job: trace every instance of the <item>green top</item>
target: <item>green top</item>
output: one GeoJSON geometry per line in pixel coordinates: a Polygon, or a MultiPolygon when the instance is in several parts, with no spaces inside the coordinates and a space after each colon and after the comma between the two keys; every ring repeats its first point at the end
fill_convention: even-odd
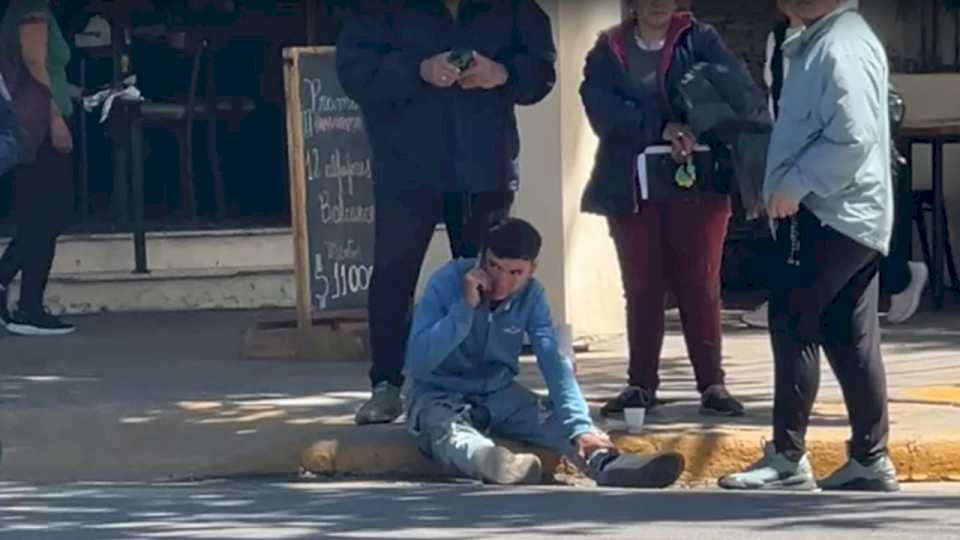
{"type": "Polygon", "coordinates": [[[70,117],[73,112],[73,104],[70,98],[66,72],[66,67],[71,58],[71,52],[68,44],[62,33],[58,24],[49,8],[49,0],[12,0],[9,5],[0,24],[0,42],[5,54],[18,54],[18,60],[22,61],[22,52],[20,44],[19,28],[26,15],[34,13],[44,13],[48,22],[48,35],[46,64],[51,83],[51,91],[54,101],[65,117],[70,117]]]}

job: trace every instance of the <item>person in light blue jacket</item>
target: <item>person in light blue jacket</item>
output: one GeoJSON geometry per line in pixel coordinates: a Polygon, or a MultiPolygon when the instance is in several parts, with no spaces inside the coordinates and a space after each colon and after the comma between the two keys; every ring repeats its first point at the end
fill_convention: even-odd
{"type": "Polygon", "coordinates": [[[542,479],[542,463],[534,453],[515,453],[491,440],[492,436],[545,447],[568,457],[601,485],[628,487],[665,487],[675,482],[683,470],[684,460],[678,453],[649,456],[619,454],[605,434],[594,426],[574,374],[572,359],[559,346],[543,286],[532,277],[541,245],[540,233],[526,221],[510,218],[490,228],[480,258],[454,260],[435,272],[415,310],[405,362],[406,377],[409,381],[407,416],[410,430],[423,453],[457,473],[494,484],[536,483],[542,479]],[[546,400],[516,382],[524,335],[528,335],[550,395],[546,400]]]}
{"type": "Polygon", "coordinates": [[[805,23],[806,29],[783,45],[791,66],[779,103],[780,112],[771,140],[764,190],[768,214],[775,222],[780,265],[770,301],[770,328],[775,366],[773,442],[761,460],[744,472],[723,477],[720,486],[733,489],[816,489],[804,440],[819,385],[820,348],[824,349],[843,392],[852,429],[848,463],[819,483],[822,489],[888,491],[900,489],[887,446],[889,434],[886,377],[881,355],[878,316],[880,263],[890,246],[893,215],[887,57],[883,46],[858,11],[858,0],[787,0],[791,8],[805,23]]]}

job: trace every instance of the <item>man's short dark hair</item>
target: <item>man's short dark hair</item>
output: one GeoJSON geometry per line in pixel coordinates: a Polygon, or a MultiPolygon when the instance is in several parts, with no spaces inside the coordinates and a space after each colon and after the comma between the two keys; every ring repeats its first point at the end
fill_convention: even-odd
{"type": "Polygon", "coordinates": [[[542,237],[535,227],[527,221],[517,218],[506,218],[493,225],[487,232],[485,244],[485,248],[490,250],[497,258],[534,261],[538,258],[542,243],[542,237]]]}

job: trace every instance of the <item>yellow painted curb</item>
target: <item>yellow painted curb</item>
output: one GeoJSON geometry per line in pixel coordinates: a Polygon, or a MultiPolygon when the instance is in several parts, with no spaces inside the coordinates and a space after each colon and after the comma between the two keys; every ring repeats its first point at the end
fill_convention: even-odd
{"type": "MultiPolygon", "coordinates": [[[[304,470],[321,475],[431,477],[445,476],[449,473],[426,458],[418,451],[411,437],[399,426],[332,429],[329,436],[312,444],[301,454],[301,464],[304,470]]],[[[754,435],[715,432],[677,435],[614,435],[614,441],[622,452],[645,453],[671,451],[681,453],[686,459],[687,467],[681,481],[689,485],[712,484],[722,475],[744,469],[761,457],[763,441],[754,435]]],[[[896,464],[901,481],[960,481],[960,437],[950,439],[896,440],[891,444],[891,454],[896,464]]],[[[846,441],[839,437],[832,439],[810,439],[809,446],[813,466],[818,477],[826,475],[846,462],[846,441]]],[[[537,449],[537,453],[544,459],[544,470],[553,471],[560,463],[559,457],[551,452],[537,449]]]]}
{"type": "Polygon", "coordinates": [[[909,399],[932,404],[944,404],[960,406],[960,385],[955,385],[951,386],[934,386],[915,388],[904,391],[904,395],[909,399]]]}

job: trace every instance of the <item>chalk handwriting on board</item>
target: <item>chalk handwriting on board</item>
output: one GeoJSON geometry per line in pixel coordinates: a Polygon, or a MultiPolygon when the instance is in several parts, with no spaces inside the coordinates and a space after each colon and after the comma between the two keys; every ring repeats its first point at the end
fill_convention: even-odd
{"type": "Polygon", "coordinates": [[[363,125],[359,105],[351,99],[345,96],[332,96],[324,93],[323,80],[316,78],[304,78],[302,82],[307,90],[306,95],[309,96],[302,111],[304,137],[308,139],[318,135],[334,131],[341,131],[349,134],[363,132],[363,125]]]}
{"type": "Polygon", "coordinates": [[[369,289],[373,272],[373,265],[353,264],[346,264],[335,261],[332,265],[332,273],[331,277],[321,274],[315,275],[315,286],[314,295],[317,306],[321,310],[326,309],[328,302],[355,295],[366,293],[369,289]]]}
{"type": "Polygon", "coordinates": [[[368,180],[372,180],[372,175],[371,162],[369,158],[365,158],[360,160],[353,160],[348,153],[344,158],[338,148],[333,153],[323,167],[323,173],[325,178],[335,180],[342,183],[343,179],[348,181],[348,194],[353,196],[354,192],[353,182],[356,178],[368,180]]]}
{"type": "MultiPolygon", "coordinates": [[[[371,181],[372,177],[369,158],[357,161],[351,160],[349,154],[342,156],[338,148],[331,154],[330,159],[323,165],[323,179],[334,181],[330,189],[319,190],[317,203],[320,211],[320,221],[324,224],[373,224],[375,219],[374,204],[351,204],[355,201],[350,200],[355,194],[355,179],[371,181]]],[[[309,158],[307,167],[315,165],[314,158],[309,158]]],[[[311,151],[307,155],[314,155],[311,151]]]]}
{"type": "Polygon", "coordinates": [[[303,112],[322,113],[339,113],[350,112],[359,113],[360,109],[359,105],[347,96],[332,96],[325,94],[322,80],[317,78],[304,78],[303,83],[308,86],[310,98],[308,107],[304,107],[303,112]]]}
{"type": "Polygon", "coordinates": [[[362,118],[358,116],[325,116],[310,112],[303,112],[303,130],[305,139],[309,139],[315,136],[331,132],[343,132],[349,134],[358,134],[363,133],[364,129],[362,118]]]}
{"type": "Polygon", "coordinates": [[[326,253],[329,259],[342,262],[358,261],[362,261],[362,254],[360,249],[355,243],[354,239],[348,239],[345,245],[334,241],[325,241],[326,253]]]}

